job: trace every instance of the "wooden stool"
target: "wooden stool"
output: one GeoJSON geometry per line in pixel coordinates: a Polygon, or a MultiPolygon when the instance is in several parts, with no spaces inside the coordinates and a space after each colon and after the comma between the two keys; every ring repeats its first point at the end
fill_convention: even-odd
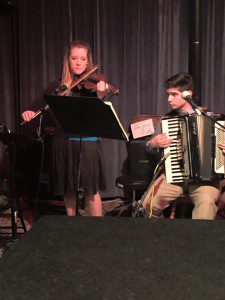
{"type": "MultiPolygon", "coordinates": [[[[191,205],[193,206],[191,198],[190,199],[189,195],[184,195],[180,197],[171,204],[171,210],[169,215],[169,219],[174,219],[177,212],[178,208],[179,205],[184,206],[181,209],[180,217],[181,215],[181,217],[185,215],[186,212],[187,214],[187,205],[191,205]],[[186,210],[185,208],[186,205],[186,210]]],[[[189,217],[191,217],[190,215],[189,217]]]]}

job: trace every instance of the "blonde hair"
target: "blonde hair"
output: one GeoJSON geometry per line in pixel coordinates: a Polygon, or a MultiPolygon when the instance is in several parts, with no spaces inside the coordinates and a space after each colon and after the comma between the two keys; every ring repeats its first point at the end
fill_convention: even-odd
{"type": "Polygon", "coordinates": [[[87,57],[88,61],[87,70],[91,70],[89,69],[93,68],[93,61],[92,56],[91,49],[88,43],[84,41],[80,40],[74,40],[76,41],[72,41],[67,47],[65,53],[63,64],[62,80],[62,84],[69,83],[69,84],[71,83],[73,79],[73,74],[72,76],[69,63],[69,59],[71,52],[71,50],[76,47],[79,48],[83,48],[87,49],[87,57]]]}

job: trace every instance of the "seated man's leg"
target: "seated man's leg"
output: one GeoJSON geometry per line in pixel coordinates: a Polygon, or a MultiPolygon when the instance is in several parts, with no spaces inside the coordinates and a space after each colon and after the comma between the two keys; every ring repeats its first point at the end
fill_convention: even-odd
{"type": "Polygon", "coordinates": [[[159,217],[162,213],[162,211],[168,207],[170,203],[178,198],[183,194],[183,190],[181,186],[173,184],[167,183],[165,180],[160,186],[156,194],[153,199],[153,206],[152,204],[153,210],[152,208],[153,217],[159,217]]]}
{"type": "Polygon", "coordinates": [[[216,214],[217,212],[217,208],[216,203],[218,199],[220,194],[220,190],[218,184],[210,185],[204,185],[197,184],[189,186],[188,190],[191,197],[193,201],[194,207],[192,214],[192,219],[206,219],[211,220],[215,219],[216,214]]]}

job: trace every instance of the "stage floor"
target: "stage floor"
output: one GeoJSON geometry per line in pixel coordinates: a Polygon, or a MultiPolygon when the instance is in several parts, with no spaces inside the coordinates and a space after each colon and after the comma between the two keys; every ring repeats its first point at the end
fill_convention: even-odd
{"type": "Polygon", "coordinates": [[[217,220],[213,221],[200,220],[128,218],[105,217],[101,218],[57,216],[42,216],[25,235],[6,251],[0,260],[0,280],[1,284],[0,299],[159,299],[224,299],[225,295],[224,281],[225,273],[224,265],[225,261],[225,223],[217,220]]]}
{"type": "MultiPolygon", "coordinates": [[[[29,231],[36,222],[34,220],[46,215],[66,216],[66,213],[63,201],[59,199],[51,200],[47,201],[45,200],[41,200],[38,206],[38,216],[34,219],[34,215],[37,215],[36,211],[33,210],[35,209],[30,207],[20,198],[20,207],[24,221],[27,231],[29,231]]],[[[132,218],[132,207],[130,201],[126,201],[121,198],[117,198],[113,199],[103,199],[103,215],[106,217],[125,217],[132,218]]],[[[0,257],[11,247],[14,243],[12,237],[11,218],[11,212],[10,208],[6,209],[0,209],[0,257]]],[[[192,206],[185,203],[183,206],[179,204],[176,213],[174,217],[184,219],[190,219],[191,217],[192,206]]],[[[21,224],[20,218],[17,218],[17,227],[18,239],[25,234],[21,224]]],[[[223,209],[217,213],[216,220],[225,220],[225,211],[223,209]]],[[[79,216],[87,217],[88,215],[85,209],[79,208],[79,216]]],[[[168,210],[164,217],[167,218],[170,214],[170,210],[168,210]]]]}

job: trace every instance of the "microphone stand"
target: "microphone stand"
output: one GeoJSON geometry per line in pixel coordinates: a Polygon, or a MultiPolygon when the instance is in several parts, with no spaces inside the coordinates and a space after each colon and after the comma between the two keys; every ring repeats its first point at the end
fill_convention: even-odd
{"type": "Polygon", "coordinates": [[[204,111],[199,108],[195,103],[190,103],[189,101],[189,103],[199,116],[200,115],[201,115],[206,118],[213,122],[215,124],[216,124],[221,127],[225,132],[225,126],[224,126],[218,122],[218,119],[217,121],[213,115],[206,114],[208,113],[204,111]]]}
{"type": "Polygon", "coordinates": [[[40,168],[39,177],[36,194],[36,200],[34,211],[34,220],[37,221],[38,217],[38,202],[40,194],[41,180],[42,180],[43,168],[44,158],[45,152],[44,141],[41,135],[42,133],[42,129],[44,114],[45,109],[42,109],[40,114],[39,125],[37,129],[37,132],[38,140],[41,144],[41,161],[40,168]]]}
{"type": "Polygon", "coordinates": [[[151,191],[154,184],[160,173],[164,167],[164,163],[167,158],[170,154],[171,153],[167,153],[167,154],[163,156],[157,165],[154,172],[153,178],[148,188],[142,196],[141,199],[134,203],[133,204],[133,210],[132,217],[141,217],[145,216],[146,211],[143,206],[144,201],[149,193],[151,196],[151,191]]]}
{"type": "Polygon", "coordinates": [[[200,108],[193,100],[189,92],[185,91],[183,92],[182,93],[182,98],[187,101],[199,116],[201,115],[205,117],[225,130],[225,127],[216,120],[212,115],[208,115],[207,112],[204,111],[200,109],[200,108]]]}
{"type": "Polygon", "coordinates": [[[78,215],[79,207],[79,205],[83,197],[83,194],[84,190],[81,186],[81,156],[83,145],[83,141],[81,136],[79,139],[79,144],[78,161],[78,170],[77,181],[76,198],[76,216],[78,215]]]}

